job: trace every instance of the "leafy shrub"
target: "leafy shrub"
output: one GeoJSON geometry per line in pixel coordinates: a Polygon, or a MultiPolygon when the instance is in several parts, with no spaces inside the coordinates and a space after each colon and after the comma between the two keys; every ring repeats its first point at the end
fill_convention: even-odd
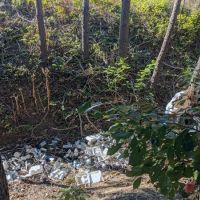
{"type": "MultiPolygon", "coordinates": [[[[133,184],[135,188],[140,186],[142,174],[148,174],[152,183],[164,195],[169,199],[173,199],[175,194],[184,187],[180,181],[183,178],[193,178],[197,184],[200,184],[200,176],[199,172],[200,168],[200,157],[199,134],[197,130],[191,131],[193,126],[187,126],[183,123],[177,124],[173,123],[167,116],[159,114],[153,109],[148,108],[144,110],[137,106],[118,106],[109,111],[106,115],[106,118],[114,124],[109,128],[108,133],[116,140],[116,144],[109,149],[109,153],[113,154],[125,144],[127,147],[124,151],[124,156],[129,158],[129,163],[132,167],[132,170],[127,173],[127,175],[137,177],[133,184]]],[[[193,121],[191,117],[189,121],[193,121]]]]}
{"type": "Polygon", "coordinates": [[[135,86],[136,90],[140,90],[145,88],[147,85],[144,83],[148,81],[145,80],[149,79],[150,76],[155,66],[156,61],[154,60],[143,69],[139,71],[137,75],[136,82],[135,86]]]}
{"type": "Polygon", "coordinates": [[[120,58],[119,61],[117,61],[115,66],[109,65],[104,71],[107,77],[107,80],[109,88],[112,90],[112,89],[117,90],[117,89],[119,86],[119,84],[122,84],[126,82],[127,78],[127,72],[130,68],[128,64],[126,63],[124,59],[120,58]]]}
{"type": "Polygon", "coordinates": [[[66,200],[85,200],[85,193],[83,189],[76,187],[71,187],[65,190],[61,191],[62,192],[61,199],[66,200]]]}

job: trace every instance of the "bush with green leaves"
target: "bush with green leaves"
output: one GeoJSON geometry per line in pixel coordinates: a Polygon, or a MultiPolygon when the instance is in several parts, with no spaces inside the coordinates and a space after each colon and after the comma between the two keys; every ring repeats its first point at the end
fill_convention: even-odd
{"type": "Polygon", "coordinates": [[[117,90],[123,83],[123,85],[127,83],[128,79],[127,78],[127,72],[130,68],[130,66],[126,63],[124,59],[120,58],[116,63],[115,65],[111,65],[109,66],[105,69],[104,70],[105,73],[107,78],[108,86],[112,91],[112,89],[117,90]]]}
{"type": "MultiPolygon", "coordinates": [[[[142,175],[147,174],[149,175],[151,183],[168,199],[173,199],[175,194],[181,190],[183,190],[183,184],[179,181],[183,178],[193,178],[197,184],[200,184],[200,176],[199,172],[200,168],[200,153],[199,132],[192,127],[194,126],[188,126],[183,123],[173,123],[173,120],[170,120],[169,116],[162,114],[158,114],[162,112],[152,109],[145,109],[135,105],[133,106],[118,106],[110,110],[106,113],[104,118],[112,122],[113,124],[107,132],[116,140],[116,144],[109,149],[109,154],[115,154],[125,143],[127,147],[124,151],[124,156],[129,158],[129,163],[133,169],[126,174],[129,176],[137,177],[133,183],[134,189],[140,186],[142,175]]],[[[194,122],[192,118],[189,120],[194,122]]]]}
{"type": "Polygon", "coordinates": [[[66,200],[85,200],[85,194],[84,190],[78,187],[71,187],[67,189],[61,191],[61,199],[66,200]]]}

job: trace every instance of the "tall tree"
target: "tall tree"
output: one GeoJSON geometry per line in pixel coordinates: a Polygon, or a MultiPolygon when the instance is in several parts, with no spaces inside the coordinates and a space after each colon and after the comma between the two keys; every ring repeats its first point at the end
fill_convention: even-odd
{"type": "Polygon", "coordinates": [[[41,59],[42,63],[41,61],[41,67],[47,67],[48,55],[47,51],[46,34],[44,22],[43,9],[42,4],[42,0],[36,0],[36,4],[37,18],[38,27],[40,42],[41,59]]]}
{"type": "Polygon", "coordinates": [[[200,56],[197,64],[197,65],[194,70],[192,76],[190,83],[192,84],[196,84],[195,83],[200,81],[200,56]]]}
{"type": "Polygon", "coordinates": [[[128,53],[129,37],[128,38],[129,32],[129,21],[130,5],[130,0],[122,0],[121,13],[120,25],[119,36],[119,56],[123,57],[127,57],[128,53]]]}
{"type": "Polygon", "coordinates": [[[3,166],[1,159],[1,155],[0,158],[0,200],[9,200],[9,198],[8,187],[6,178],[3,166]]]}
{"type": "Polygon", "coordinates": [[[85,62],[89,57],[89,0],[83,0],[82,11],[82,52],[84,60],[85,62]]]}
{"type": "Polygon", "coordinates": [[[161,69],[161,65],[169,48],[170,40],[171,40],[171,36],[173,32],[174,28],[178,13],[179,13],[181,2],[181,0],[175,0],[172,12],[168,26],[165,37],[164,38],[163,43],[161,47],[161,49],[157,58],[155,67],[153,73],[152,77],[151,78],[151,85],[153,86],[155,83],[160,73],[161,69]]]}

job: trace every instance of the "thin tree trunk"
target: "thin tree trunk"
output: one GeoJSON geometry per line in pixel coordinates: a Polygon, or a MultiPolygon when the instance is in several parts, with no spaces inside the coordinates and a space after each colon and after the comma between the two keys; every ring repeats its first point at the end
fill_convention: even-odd
{"type": "Polygon", "coordinates": [[[6,178],[5,173],[3,167],[2,161],[1,160],[1,156],[0,159],[0,200],[9,200],[9,198],[8,187],[6,178]]]}
{"type": "Polygon", "coordinates": [[[196,83],[200,81],[200,56],[197,64],[197,65],[194,70],[192,76],[191,81],[190,79],[190,84],[193,85],[193,84],[196,85],[196,83]]]}
{"type": "Polygon", "coordinates": [[[179,13],[181,2],[181,0],[175,0],[172,12],[169,23],[163,43],[161,49],[157,58],[156,65],[154,69],[153,74],[151,78],[151,85],[153,86],[155,83],[160,73],[161,69],[161,65],[169,48],[169,45],[174,28],[178,13],[179,13]]]}
{"type": "Polygon", "coordinates": [[[88,60],[89,56],[89,0],[83,0],[83,2],[82,9],[83,7],[82,14],[82,52],[84,61],[88,60]]]}
{"type": "Polygon", "coordinates": [[[36,4],[37,18],[38,27],[40,42],[41,59],[41,67],[47,67],[48,57],[47,48],[46,39],[46,35],[44,22],[43,9],[42,4],[42,0],[36,0],[36,4]]]}
{"type": "Polygon", "coordinates": [[[128,53],[129,39],[129,21],[130,5],[130,0],[122,0],[121,15],[120,23],[119,40],[119,56],[122,57],[127,57],[128,53]]]}

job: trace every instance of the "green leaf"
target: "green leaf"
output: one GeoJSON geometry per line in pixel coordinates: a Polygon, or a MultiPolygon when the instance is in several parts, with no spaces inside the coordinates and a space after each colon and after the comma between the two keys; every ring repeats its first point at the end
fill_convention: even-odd
{"type": "Polygon", "coordinates": [[[174,149],[171,147],[169,147],[167,151],[167,157],[169,161],[173,161],[174,159],[174,149]]]}
{"type": "Polygon", "coordinates": [[[139,177],[135,180],[134,180],[133,184],[133,188],[136,189],[140,186],[142,178],[143,177],[139,177]]]}
{"type": "Polygon", "coordinates": [[[95,108],[100,106],[104,104],[100,102],[95,102],[97,103],[94,103],[88,108],[83,112],[87,113],[94,109],[95,108]]]}
{"type": "Polygon", "coordinates": [[[143,165],[139,165],[141,166],[137,166],[133,167],[131,171],[128,171],[126,175],[129,177],[138,176],[142,175],[143,173],[143,165]]]}
{"type": "Polygon", "coordinates": [[[115,145],[114,145],[110,148],[108,150],[107,154],[109,155],[113,155],[114,154],[121,148],[122,144],[120,143],[115,145]]]}
{"type": "Polygon", "coordinates": [[[121,139],[127,139],[134,133],[126,132],[116,132],[112,134],[112,137],[118,141],[121,139]]]}
{"type": "Polygon", "coordinates": [[[78,113],[81,113],[79,114],[86,112],[86,110],[90,108],[91,107],[91,103],[89,102],[85,102],[85,103],[81,105],[78,109],[78,113]]]}

